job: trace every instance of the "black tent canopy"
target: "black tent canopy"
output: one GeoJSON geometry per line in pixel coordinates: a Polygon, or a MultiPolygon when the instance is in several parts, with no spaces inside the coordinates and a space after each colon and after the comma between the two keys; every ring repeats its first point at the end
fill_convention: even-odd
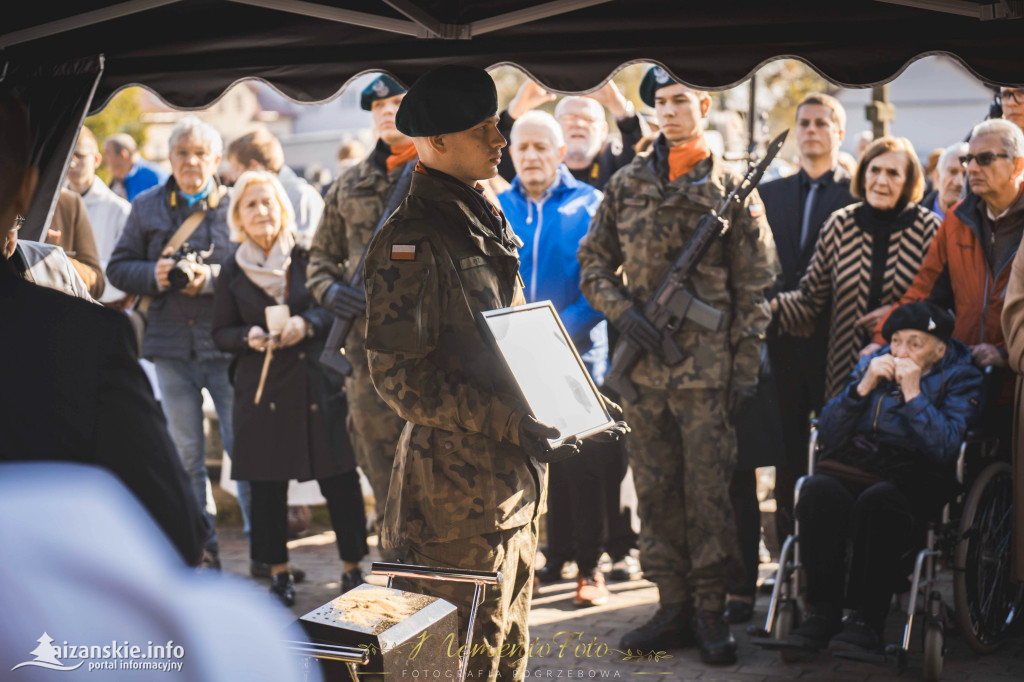
{"type": "Polygon", "coordinates": [[[764,63],[781,56],[802,59],[835,84],[862,86],[889,81],[917,57],[938,53],[951,54],[985,83],[1024,84],[1020,57],[1024,43],[1024,0],[719,0],[715,2],[636,0],[80,0],[74,3],[24,3],[7,15],[0,31],[0,53],[6,78],[21,90],[31,110],[43,183],[24,230],[27,238],[40,234],[48,221],[52,200],[85,113],[99,109],[118,89],[130,85],[144,85],[175,107],[198,108],[208,105],[234,83],[245,78],[261,78],[298,102],[328,100],[359,74],[384,70],[407,84],[436,64],[454,62],[486,67],[512,63],[555,92],[586,92],[597,88],[622,66],[635,61],[658,62],[683,81],[704,88],[724,88],[742,81],[764,63]]]}

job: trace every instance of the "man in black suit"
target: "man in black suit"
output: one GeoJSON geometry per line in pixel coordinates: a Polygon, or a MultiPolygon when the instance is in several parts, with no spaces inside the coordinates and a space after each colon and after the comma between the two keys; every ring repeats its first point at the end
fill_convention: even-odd
{"type": "MultiPolygon", "coordinates": [[[[188,563],[197,564],[210,527],[203,519],[166,428],[166,422],[137,359],[133,330],[124,314],[24,281],[10,265],[6,235],[0,254],[0,359],[4,390],[0,391],[0,461],[53,460],[87,463],[107,467],[135,494],[188,563]]],[[[0,196],[0,225],[10,227],[28,208],[38,180],[38,170],[30,166],[31,139],[25,108],[9,90],[0,86],[0,196]]]]}
{"type": "MultiPolygon", "coordinates": [[[[788,291],[796,288],[812,259],[820,230],[833,212],[854,202],[849,190],[852,176],[836,162],[845,131],[846,113],[839,101],[825,94],[811,93],[804,97],[796,111],[796,136],[801,168],[797,174],[762,184],[759,190],[775,240],[782,269],[775,291],[788,291]]],[[[777,464],[775,492],[777,508],[776,517],[780,540],[792,531],[793,488],[797,479],[806,472],[810,412],[820,413],[823,402],[828,315],[820,315],[816,325],[799,336],[769,332],[767,344],[777,383],[786,460],[777,464]]]]}

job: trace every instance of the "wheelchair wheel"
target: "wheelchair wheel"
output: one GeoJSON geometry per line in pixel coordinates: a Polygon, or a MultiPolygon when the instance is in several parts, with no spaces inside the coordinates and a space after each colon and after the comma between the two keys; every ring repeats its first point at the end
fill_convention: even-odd
{"type": "Polygon", "coordinates": [[[934,622],[928,622],[924,631],[922,669],[923,667],[923,679],[929,682],[933,682],[941,678],[944,659],[944,636],[941,625],[934,622]]]}
{"type": "Polygon", "coordinates": [[[979,653],[989,653],[998,648],[1008,629],[1020,612],[1024,596],[1021,586],[1010,581],[1010,546],[1012,530],[1012,469],[1007,462],[995,462],[984,468],[970,489],[961,518],[954,562],[954,593],[958,623],[970,646],[979,653]]]}
{"type": "MultiPolygon", "coordinates": [[[[776,619],[772,632],[775,639],[785,639],[789,634],[797,625],[797,609],[795,601],[789,597],[781,600],[777,608],[776,619]]],[[[799,652],[791,649],[780,649],[779,654],[780,660],[785,663],[791,663],[799,660],[799,652]]]]}

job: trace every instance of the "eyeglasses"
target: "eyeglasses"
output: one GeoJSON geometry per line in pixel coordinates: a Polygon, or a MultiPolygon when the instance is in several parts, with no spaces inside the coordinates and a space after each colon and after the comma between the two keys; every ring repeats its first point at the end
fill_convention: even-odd
{"type": "Polygon", "coordinates": [[[1000,90],[1000,98],[1004,103],[1009,102],[1015,104],[1015,105],[1024,104],[1024,90],[1005,88],[1000,90]]]}
{"type": "Polygon", "coordinates": [[[598,120],[598,119],[586,116],[574,114],[564,114],[558,117],[559,122],[563,125],[582,125],[589,126],[595,124],[598,120]]]}
{"type": "Polygon", "coordinates": [[[969,154],[959,157],[960,164],[965,168],[969,165],[971,161],[976,161],[980,167],[987,167],[992,164],[996,158],[1011,158],[1009,154],[1004,153],[983,152],[977,155],[969,154]]]}

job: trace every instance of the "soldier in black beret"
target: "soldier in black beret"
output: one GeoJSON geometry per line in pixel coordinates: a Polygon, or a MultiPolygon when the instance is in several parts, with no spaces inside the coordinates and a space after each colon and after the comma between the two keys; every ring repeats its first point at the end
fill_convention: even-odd
{"type": "MultiPolygon", "coordinates": [[[[494,177],[506,142],[497,129],[497,99],[494,83],[484,70],[460,66],[443,66],[424,75],[408,90],[395,119],[399,130],[413,138],[420,159],[408,196],[374,238],[365,262],[367,352],[373,383],[381,396],[407,423],[399,443],[381,535],[382,546],[399,552],[406,563],[503,573],[500,587],[488,587],[479,608],[468,671],[474,679],[519,680],[525,676],[528,647],[528,617],[537,540],[537,519],[542,511],[547,458],[538,439],[557,437],[558,431],[532,418],[504,364],[476,326],[479,312],[526,303],[518,279],[518,241],[503,214],[483,197],[480,181],[494,177]]],[[[443,598],[458,606],[463,641],[474,591],[465,584],[419,581],[401,587],[443,598]]],[[[573,438],[553,454],[563,458],[579,451],[573,438]]]]}
{"type": "Polygon", "coordinates": [[[657,90],[675,84],[683,84],[671,76],[666,70],[659,66],[652,66],[645,74],[639,87],[639,93],[642,101],[652,109],[655,105],[655,94],[657,90]]]}
{"type": "Polygon", "coordinates": [[[407,92],[407,90],[388,75],[382,74],[368,85],[361,93],[360,106],[363,110],[371,111],[373,102],[377,100],[387,99],[407,92]]]}

